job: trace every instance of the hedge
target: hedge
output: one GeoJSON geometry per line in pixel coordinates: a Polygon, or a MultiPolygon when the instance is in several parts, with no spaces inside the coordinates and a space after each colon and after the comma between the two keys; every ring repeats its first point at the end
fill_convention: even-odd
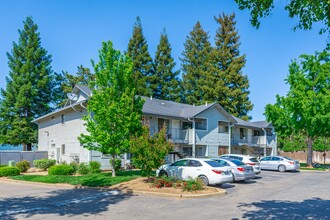
{"type": "Polygon", "coordinates": [[[20,174],[20,169],[17,167],[0,167],[0,177],[7,176],[15,176],[20,174]]]}
{"type": "Polygon", "coordinates": [[[74,168],[69,165],[61,164],[60,165],[56,165],[49,168],[48,171],[48,175],[70,175],[74,174],[74,168]]]}

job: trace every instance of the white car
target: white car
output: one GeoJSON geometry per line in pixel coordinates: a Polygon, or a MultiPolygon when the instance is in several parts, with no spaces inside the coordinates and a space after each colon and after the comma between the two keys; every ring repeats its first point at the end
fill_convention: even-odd
{"type": "Polygon", "coordinates": [[[248,156],[250,155],[233,154],[223,154],[225,155],[221,155],[220,158],[225,158],[236,159],[241,161],[248,165],[252,166],[253,168],[254,173],[257,175],[261,173],[260,163],[256,157],[248,156]]]}
{"type": "Polygon", "coordinates": [[[284,172],[288,170],[297,170],[300,168],[300,164],[299,161],[291,159],[291,158],[279,156],[268,156],[261,159],[260,162],[261,169],[268,170],[277,170],[281,172],[284,172]]]}
{"type": "Polygon", "coordinates": [[[217,162],[213,160],[209,159],[186,158],[177,161],[173,163],[163,165],[157,169],[156,174],[158,177],[164,175],[173,177],[184,180],[194,179],[198,178],[202,180],[205,185],[220,185],[226,183],[232,182],[233,180],[232,174],[230,170],[217,162]]]}

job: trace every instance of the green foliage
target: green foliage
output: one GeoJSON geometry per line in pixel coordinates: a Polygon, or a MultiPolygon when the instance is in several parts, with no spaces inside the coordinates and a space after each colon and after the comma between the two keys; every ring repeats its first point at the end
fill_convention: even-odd
{"type": "Polygon", "coordinates": [[[30,167],[30,162],[26,160],[22,160],[24,161],[21,161],[16,164],[17,165],[15,166],[19,168],[21,172],[26,172],[30,167]]]}
{"type": "Polygon", "coordinates": [[[100,173],[101,171],[101,166],[100,162],[96,161],[90,161],[89,163],[89,167],[90,173],[100,173]]]}
{"type": "Polygon", "coordinates": [[[193,180],[195,179],[188,180],[184,182],[183,183],[182,187],[183,191],[192,191],[201,190],[205,188],[205,186],[203,182],[203,181],[198,178],[197,179],[193,180]]]}
{"type": "Polygon", "coordinates": [[[164,125],[162,129],[152,137],[149,134],[149,127],[144,125],[142,135],[134,138],[131,144],[131,153],[134,155],[132,160],[134,165],[142,170],[142,174],[150,178],[153,169],[157,168],[164,162],[164,158],[172,149],[172,145],[166,138],[166,126],[164,125]]]}
{"type": "MultiPolygon", "coordinates": [[[[330,28],[330,1],[328,0],[307,1],[299,0],[289,0],[286,5],[284,9],[288,11],[290,18],[298,17],[298,23],[295,27],[295,29],[299,28],[300,29],[308,30],[312,29],[313,24],[319,22],[323,23],[324,27],[320,30],[320,34],[324,33],[329,32],[330,28]]],[[[259,19],[268,16],[274,7],[274,0],[235,0],[241,10],[246,9],[250,10],[251,18],[251,24],[259,29],[260,23],[259,19]]]]}
{"type": "MultiPolygon", "coordinates": [[[[115,170],[118,171],[121,169],[121,159],[116,158],[115,161],[115,170]]],[[[111,161],[110,162],[111,164],[111,161]]]]}
{"type": "MultiPolygon", "coordinates": [[[[280,149],[287,152],[299,151],[303,151],[308,150],[308,148],[306,144],[306,136],[301,134],[291,134],[291,135],[287,137],[283,136],[279,136],[277,140],[280,149]]],[[[330,150],[330,138],[326,137],[319,137],[317,138],[316,138],[313,144],[313,150],[316,151],[322,151],[326,150],[326,151],[330,150]]]]}
{"type": "Polygon", "coordinates": [[[138,16],[136,22],[134,25],[133,33],[132,37],[129,41],[126,55],[130,57],[133,62],[132,66],[133,78],[134,83],[137,89],[137,94],[143,96],[152,96],[152,91],[150,87],[152,83],[149,81],[153,79],[152,75],[154,75],[153,70],[153,61],[148,51],[148,46],[147,41],[144,36],[141,21],[138,16]]]}
{"type": "Polygon", "coordinates": [[[175,101],[180,102],[182,94],[181,93],[181,88],[180,81],[178,77],[180,71],[174,71],[173,69],[176,65],[172,56],[171,55],[172,50],[165,30],[161,35],[159,44],[158,44],[155,58],[154,62],[155,68],[155,74],[151,77],[153,77],[152,84],[150,85],[153,90],[153,97],[160,99],[175,101]]]}
{"type": "Polygon", "coordinates": [[[249,81],[246,75],[243,75],[242,70],[244,68],[246,61],[245,55],[240,55],[239,47],[240,45],[240,37],[236,28],[235,14],[228,15],[224,14],[223,15],[215,18],[216,22],[220,25],[216,32],[215,41],[215,46],[210,54],[208,71],[206,76],[203,80],[205,100],[219,103],[226,111],[235,116],[246,120],[249,119],[248,112],[252,110],[253,105],[249,99],[249,81]]]}
{"type": "Polygon", "coordinates": [[[56,164],[56,160],[44,158],[45,159],[35,160],[33,162],[34,166],[37,168],[44,170],[44,171],[48,169],[56,164]]]}
{"type": "Polygon", "coordinates": [[[17,167],[9,167],[5,166],[7,167],[0,167],[0,177],[7,176],[15,176],[20,174],[20,169],[17,167]]]}
{"type": "Polygon", "coordinates": [[[7,165],[0,164],[0,167],[6,167],[7,165]]]}
{"type": "MultiPolygon", "coordinates": [[[[130,145],[130,137],[137,134],[141,131],[141,124],[143,100],[136,95],[136,91],[134,83],[132,79],[132,64],[129,58],[123,55],[112,47],[112,43],[110,42],[103,42],[101,50],[99,52],[99,62],[96,64],[92,62],[95,74],[95,79],[93,94],[88,102],[88,115],[83,118],[88,134],[82,134],[78,139],[84,146],[90,150],[95,150],[112,156],[112,158],[116,158],[116,156],[127,152],[130,145]]],[[[115,177],[115,170],[113,169],[113,174],[115,177]]],[[[112,164],[113,168],[116,166],[112,164]]]]}
{"type": "Polygon", "coordinates": [[[48,55],[46,50],[41,45],[40,35],[37,31],[38,27],[33,21],[31,17],[27,17],[25,21],[23,30],[19,30],[19,38],[18,43],[13,42],[13,48],[11,52],[7,54],[8,59],[9,73],[6,79],[7,84],[5,90],[1,88],[0,117],[0,143],[16,145],[21,144],[26,145],[28,150],[32,150],[32,143],[37,143],[37,124],[33,123],[32,120],[48,113],[53,110],[51,106],[56,102],[54,94],[58,85],[51,67],[51,55],[48,55]]]}
{"type": "Polygon", "coordinates": [[[74,174],[74,168],[73,168],[69,165],[63,164],[59,164],[61,165],[56,165],[49,168],[48,173],[48,175],[70,175],[74,174]]]}
{"type": "Polygon", "coordinates": [[[78,164],[76,162],[72,162],[68,165],[70,165],[74,171],[72,172],[75,173],[78,171],[78,164]]]}
{"type": "Polygon", "coordinates": [[[155,178],[151,180],[152,184],[152,187],[161,188],[166,187],[170,187],[182,189],[182,191],[194,191],[206,189],[205,188],[204,182],[199,179],[200,178],[187,180],[186,181],[180,180],[172,177],[168,177],[164,176],[160,178],[155,178]]]}
{"type": "Polygon", "coordinates": [[[312,166],[312,161],[313,145],[316,139],[320,137],[329,137],[330,117],[329,108],[330,110],[330,82],[330,53],[326,50],[320,53],[317,52],[315,55],[300,55],[301,60],[300,63],[293,61],[289,68],[289,75],[286,81],[291,86],[286,96],[277,96],[276,103],[272,105],[270,104],[267,105],[265,114],[267,118],[274,126],[278,136],[289,137],[293,135],[300,135],[304,137],[308,147],[307,165],[312,166]]]}
{"type": "Polygon", "coordinates": [[[181,60],[183,83],[184,93],[184,101],[189,104],[204,104],[206,100],[204,96],[204,92],[205,86],[203,80],[208,70],[209,55],[212,49],[207,32],[204,31],[200,23],[201,22],[197,22],[187,37],[184,46],[184,50],[180,59],[181,60]]]}
{"type": "Polygon", "coordinates": [[[86,175],[86,174],[90,173],[90,169],[87,163],[83,162],[78,165],[78,169],[77,172],[82,175],[86,175]]]}

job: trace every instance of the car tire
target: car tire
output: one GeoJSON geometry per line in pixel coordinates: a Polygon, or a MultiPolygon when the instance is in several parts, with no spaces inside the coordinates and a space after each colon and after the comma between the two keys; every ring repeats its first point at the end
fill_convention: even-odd
{"type": "Polygon", "coordinates": [[[206,186],[210,185],[209,184],[208,178],[206,176],[202,175],[198,177],[204,184],[206,186]]]}
{"type": "Polygon", "coordinates": [[[278,171],[283,172],[287,171],[286,170],[286,166],[284,165],[279,165],[278,167],[278,171]]]}
{"type": "Polygon", "coordinates": [[[166,171],[162,170],[161,172],[160,170],[159,177],[163,177],[164,176],[168,177],[168,173],[167,175],[166,171]]]}

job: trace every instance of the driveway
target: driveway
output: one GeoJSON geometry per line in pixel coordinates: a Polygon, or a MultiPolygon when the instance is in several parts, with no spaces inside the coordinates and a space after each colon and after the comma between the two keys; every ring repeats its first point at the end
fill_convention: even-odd
{"type": "Polygon", "coordinates": [[[315,219],[326,220],[330,219],[330,172],[317,172],[305,171],[293,173],[289,172],[283,173],[268,171],[263,171],[256,180],[244,183],[227,184],[223,186],[228,192],[227,196],[192,199],[178,199],[157,197],[144,195],[122,194],[117,191],[103,191],[97,190],[75,189],[68,187],[47,186],[43,185],[0,182],[0,219],[74,219],[182,219],[186,218],[193,219],[263,219],[315,219]]]}

